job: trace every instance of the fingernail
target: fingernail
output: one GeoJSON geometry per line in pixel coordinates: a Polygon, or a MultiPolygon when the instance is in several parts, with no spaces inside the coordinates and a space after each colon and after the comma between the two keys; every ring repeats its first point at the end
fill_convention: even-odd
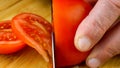
{"type": "Polygon", "coordinates": [[[77,44],[77,48],[81,51],[86,51],[90,48],[91,44],[90,40],[86,37],[82,37],[78,39],[77,44]]]}
{"type": "Polygon", "coordinates": [[[88,64],[90,68],[96,68],[100,65],[100,61],[98,60],[99,59],[93,58],[88,60],[88,64]]]}

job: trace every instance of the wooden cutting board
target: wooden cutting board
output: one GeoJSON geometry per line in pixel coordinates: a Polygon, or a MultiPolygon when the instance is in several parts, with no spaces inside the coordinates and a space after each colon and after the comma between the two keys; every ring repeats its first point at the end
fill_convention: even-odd
{"type": "MultiPolygon", "coordinates": [[[[12,17],[19,13],[26,12],[31,12],[39,15],[43,17],[49,21],[50,23],[51,21],[51,0],[0,0],[0,21],[7,20],[13,19],[12,18],[12,17]]],[[[48,63],[46,63],[42,57],[33,49],[30,47],[28,46],[18,52],[14,53],[15,54],[4,55],[0,55],[0,68],[47,68],[48,63]]],[[[102,66],[99,68],[120,68],[120,55],[119,55],[115,57],[114,57],[107,62],[102,66]]],[[[86,64],[80,64],[79,66],[73,67],[71,68],[88,68],[88,67],[84,65],[86,64]]]]}
{"type": "MultiPolygon", "coordinates": [[[[39,15],[43,17],[49,21],[50,23],[51,21],[51,1],[49,0],[0,0],[0,21],[7,20],[11,20],[13,16],[14,16],[19,13],[26,12],[34,13],[39,15]]],[[[47,68],[48,64],[49,63],[46,63],[42,57],[33,49],[32,48],[27,46],[28,47],[26,47],[18,52],[14,53],[15,54],[4,55],[0,55],[0,68],[47,68]]]]}

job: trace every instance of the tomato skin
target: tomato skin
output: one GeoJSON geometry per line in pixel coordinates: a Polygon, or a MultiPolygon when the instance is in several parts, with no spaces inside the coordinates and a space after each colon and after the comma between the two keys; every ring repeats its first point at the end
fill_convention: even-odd
{"type": "Polygon", "coordinates": [[[4,42],[0,42],[0,54],[9,54],[14,53],[20,50],[25,47],[25,44],[21,41],[15,41],[17,42],[13,41],[14,42],[10,41],[12,42],[5,41],[4,42]]]}
{"type": "Polygon", "coordinates": [[[52,52],[51,54],[52,50],[51,52],[52,48],[51,50],[51,37],[52,27],[50,23],[40,16],[36,15],[37,14],[27,13],[23,13],[16,15],[12,20],[12,28],[14,32],[17,36],[18,37],[31,47],[37,50],[39,54],[41,54],[46,61],[49,62],[49,56],[51,56],[52,52]]]}
{"type": "Polygon", "coordinates": [[[1,22],[0,23],[0,54],[8,54],[16,52],[20,50],[26,46],[24,42],[18,39],[14,33],[12,32],[11,25],[11,21],[3,21],[1,22]]]}
{"type": "Polygon", "coordinates": [[[56,47],[55,47],[56,65],[58,67],[65,66],[74,65],[79,63],[85,60],[88,55],[90,51],[86,52],[79,52],[74,46],[74,36],[77,28],[80,23],[89,12],[91,8],[92,7],[88,4],[81,0],[53,0],[53,21],[55,36],[55,43],[56,47]]]}

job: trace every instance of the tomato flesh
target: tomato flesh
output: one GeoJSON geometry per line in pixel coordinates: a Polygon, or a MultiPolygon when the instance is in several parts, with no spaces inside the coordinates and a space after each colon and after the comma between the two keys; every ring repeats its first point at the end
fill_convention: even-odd
{"type": "Polygon", "coordinates": [[[18,39],[18,37],[16,37],[16,35],[12,32],[11,25],[11,21],[2,21],[4,22],[0,22],[0,54],[8,54],[13,53],[17,51],[18,51],[24,47],[25,47],[25,43],[18,39]]]}
{"type": "Polygon", "coordinates": [[[55,50],[56,61],[56,65],[57,67],[66,66],[78,64],[85,60],[89,53],[89,51],[87,52],[81,52],[77,50],[74,46],[74,39],[75,33],[77,29],[77,28],[80,23],[85,17],[89,12],[91,8],[91,6],[83,1],[84,0],[53,0],[53,21],[55,36],[55,42],[56,48],[55,46],[56,52],[55,50]]]}
{"type": "Polygon", "coordinates": [[[46,61],[49,61],[49,58],[48,53],[51,57],[52,52],[51,54],[51,37],[52,27],[50,23],[43,18],[37,15],[29,13],[21,13],[23,14],[19,14],[12,19],[12,26],[15,33],[18,37],[30,46],[37,50],[43,57],[46,61]]]}

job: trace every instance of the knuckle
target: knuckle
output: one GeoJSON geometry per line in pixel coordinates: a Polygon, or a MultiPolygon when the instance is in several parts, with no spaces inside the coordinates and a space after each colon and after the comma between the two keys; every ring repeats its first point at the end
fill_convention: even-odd
{"type": "Polygon", "coordinates": [[[106,48],[107,55],[111,57],[112,57],[120,53],[120,48],[118,47],[110,47],[106,48]]]}
{"type": "Polygon", "coordinates": [[[114,9],[114,12],[118,13],[120,16],[120,0],[107,0],[105,1],[109,4],[109,8],[110,6],[113,11],[114,9]]]}
{"type": "Polygon", "coordinates": [[[102,21],[98,19],[96,22],[97,23],[94,23],[95,26],[99,31],[104,32],[106,31],[106,26],[103,22],[102,24],[102,21]]]}
{"type": "Polygon", "coordinates": [[[95,22],[91,24],[96,28],[94,32],[95,32],[94,35],[95,33],[94,37],[96,34],[97,37],[101,36],[105,33],[108,28],[107,29],[108,26],[103,23],[102,23],[101,19],[97,19],[99,20],[95,20],[95,22]]]}
{"type": "Polygon", "coordinates": [[[119,9],[120,9],[120,0],[108,0],[109,2],[119,9]]]}

